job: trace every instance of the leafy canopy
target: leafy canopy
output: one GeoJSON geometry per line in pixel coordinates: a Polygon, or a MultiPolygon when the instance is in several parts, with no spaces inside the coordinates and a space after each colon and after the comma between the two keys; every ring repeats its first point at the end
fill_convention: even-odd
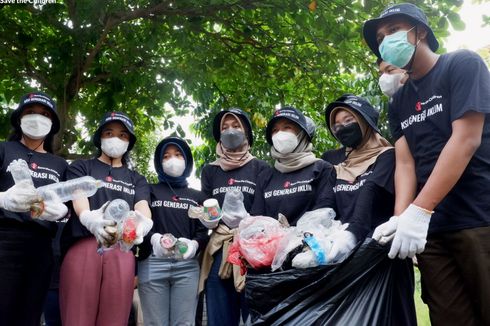
{"type": "MultiPolygon", "coordinates": [[[[96,1],[90,0],[66,0],[40,7],[35,5],[2,5],[0,12],[0,66],[1,138],[8,135],[10,110],[22,94],[32,89],[44,90],[56,98],[62,126],[56,145],[58,154],[70,159],[90,155],[94,150],[90,138],[104,112],[118,110],[127,112],[135,122],[138,141],[133,158],[138,168],[147,175],[157,141],[155,130],[172,130],[177,135],[190,138],[181,127],[172,121],[173,117],[191,114],[194,119],[191,131],[205,141],[204,146],[194,146],[196,165],[200,166],[214,157],[214,142],[210,129],[213,116],[222,108],[239,106],[249,113],[255,126],[255,154],[266,159],[269,152],[262,132],[275,107],[282,105],[295,105],[316,121],[318,128],[315,142],[318,152],[335,147],[336,143],[326,131],[323,114],[326,104],[347,91],[368,97],[374,105],[384,109],[386,103],[377,86],[377,70],[375,59],[362,39],[362,25],[365,20],[377,16],[390,1],[324,0],[305,1],[261,0],[181,0],[177,1],[135,0],[96,1]]],[[[457,13],[462,0],[412,1],[427,13],[438,39],[447,37],[449,24],[458,29],[465,28],[457,13]]]]}

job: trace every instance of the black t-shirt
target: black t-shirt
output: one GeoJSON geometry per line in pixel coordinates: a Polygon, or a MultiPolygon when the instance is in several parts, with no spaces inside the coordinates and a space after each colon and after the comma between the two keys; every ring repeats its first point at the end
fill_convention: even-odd
{"type": "Polygon", "coordinates": [[[277,219],[279,213],[283,214],[287,218],[290,225],[296,225],[297,220],[307,211],[328,207],[335,209],[335,200],[332,185],[329,177],[333,168],[327,161],[319,160],[314,163],[299,170],[288,173],[282,173],[275,169],[268,169],[260,174],[254,204],[250,213],[252,215],[264,215],[277,219]]]}
{"type": "Polygon", "coordinates": [[[378,156],[377,160],[362,174],[352,183],[345,180],[336,179],[336,174],[332,173],[335,194],[337,219],[344,223],[349,223],[348,230],[354,233],[358,241],[362,239],[377,226],[386,221],[393,215],[394,205],[394,177],[395,159],[394,150],[388,150],[378,156]]]}
{"type": "MultiPolygon", "coordinates": [[[[72,179],[84,176],[91,176],[98,180],[104,180],[104,186],[98,190],[94,195],[88,198],[91,211],[99,208],[108,201],[116,199],[124,199],[129,205],[132,211],[136,203],[142,200],[150,201],[149,187],[145,178],[135,171],[131,170],[124,166],[120,167],[112,167],[96,158],[88,160],[79,160],[72,163],[67,170],[67,179],[72,179]]],[[[63,231],[61,243],[63,253],[75,242],[81,238],[87,237],[92,235],[80,222],[78,217],[74,211],[63,231]]]]}
{"type": "Polygon", "coordinates": [[[188,210],[190,205],[199,207],[206,198],[202,192],[187,187],[170,189],[168,185],[164,183],[150,185],[150,190],[151,200],[150,205],[152,213],[152,217],[154,224],[152,229],[147,238],[150,238],[153,233],[172,233],[176,238],[183,237],[198,241],[200,249],[204,248],[208,239],[208,229],[197,219],[192,219],[188,217],[188,210]]]}
{"type": "Polygon", "coordinates": [[[342,147],[342,148],[325,151],[321,157],[321,159],[322,159],[328,162],[333,165],[336,165],[342,162],[346,159],[346,155],[345,151],[346,151],[345,147],[342,147]]]}
{"type": "MultiPolygon", "coordinates": [[[[18,141],[10,141],[6,142],[0,142],[0,162],[1,166],[0,175],[0,191],[6,191],[15,184],[10,172],[6,171],[11,162],[18,159],[22,159],[26,161],[31,171],[31,175],[35,187],[38,187],[57,182],[64,181],[67,167],[68,165],[64,159],[50,153],[41,153],[33,151],[18,141]]],[[[29,212],[25,213],[18,213],[0,209],[0,224],[6,219],[14,219],[19,222],[35,227],[40,225],[49,231],[53,237],[56,232],[56,224],[53,222],[42,221],[37,219],[32,219],[29,212]]]]}
{"type": "Polygon", "coordinates": [[[264,161],[257,159],[253,159],[242,167],[229,171],[222,170],[221,167],[213,165],[204,165],[201,176],[201,191],[205,194],[206,198],[214,198],[218,200],[220,206],[222,207],[226,192],[230,189],[236,189],[241,191],[244,196],[244,204],[245,208],[249,213],[253,202],[258,176],[263,170],[270,169],[270,166],[264,161]]]}
{"type": "Polygon", "coordinates": [[[420,190],[430,175],[441,152],[452,134],[452,122],[460,118],[467,112],[473,111],[486,114],[481,143],[458,182],[436,208],[430,224],[429,233],[443,232],[490,225],[490,194],[488,187],[490,179],[490,74],[485,64],[477,54],[467,50],[461,50],[441,55],[432,70],[422,78],[416,81],[410,80],[395,94],[389,109],[390,128],[395,141],[404,135],[415,161],[418,186],[420,190]]]}

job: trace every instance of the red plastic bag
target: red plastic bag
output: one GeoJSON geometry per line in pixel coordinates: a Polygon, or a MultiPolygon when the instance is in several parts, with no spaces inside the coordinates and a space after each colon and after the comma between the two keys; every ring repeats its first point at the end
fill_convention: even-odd
{"type": "Polygon", "coordinates": [[[227,261],[240,266],[244,268],[243,259],[253,268],[258,269],[271,266],[272,262],[277,250],[279,242],[286,234],[286,230],[282,227],[278,221],[270,217],[262,216],[251,216],[243,219],[240,223],[234,242],[230,248],[227,261]]]}

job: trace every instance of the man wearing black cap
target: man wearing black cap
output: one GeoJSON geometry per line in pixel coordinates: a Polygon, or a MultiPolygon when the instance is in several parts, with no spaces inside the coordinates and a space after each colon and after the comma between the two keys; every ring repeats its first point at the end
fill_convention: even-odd
{"type": "Polygon", "coordinates": [[[439,46],[423,12],[416,5],[403,3],[387,7],[379,17],[365,22],[363,32],[366,42],[379,59],[407,70],[410,78],[395,95],[389,109],[390,128],[395,141],[396,157],[395,187],[397,199],[394,213],[400,217],[378,227],[372,237],[383,242],[394,236],[389,257],[412,257],[417,254],[422,275],[424,300],[429,304],[431,321],[435,325],[490,325],[490,312],[487,308],[490,301],[490,193],[487,188],[490,180],[490,74],[482,59],[475,53],[465,50],[439,55],[435,52],[439,46]]]}

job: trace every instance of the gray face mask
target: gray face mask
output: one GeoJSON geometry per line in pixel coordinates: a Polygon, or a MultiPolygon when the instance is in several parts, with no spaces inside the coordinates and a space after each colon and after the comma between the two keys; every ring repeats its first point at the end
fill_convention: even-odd
{"type": "Polygon", "coordinates": [[[245,142],[245,133],[240,130],[232,128],[227,129],[221,132],[220,140],[222,144],[226,149],[233,150],[237,149],[240,146],[245,142]]]}

